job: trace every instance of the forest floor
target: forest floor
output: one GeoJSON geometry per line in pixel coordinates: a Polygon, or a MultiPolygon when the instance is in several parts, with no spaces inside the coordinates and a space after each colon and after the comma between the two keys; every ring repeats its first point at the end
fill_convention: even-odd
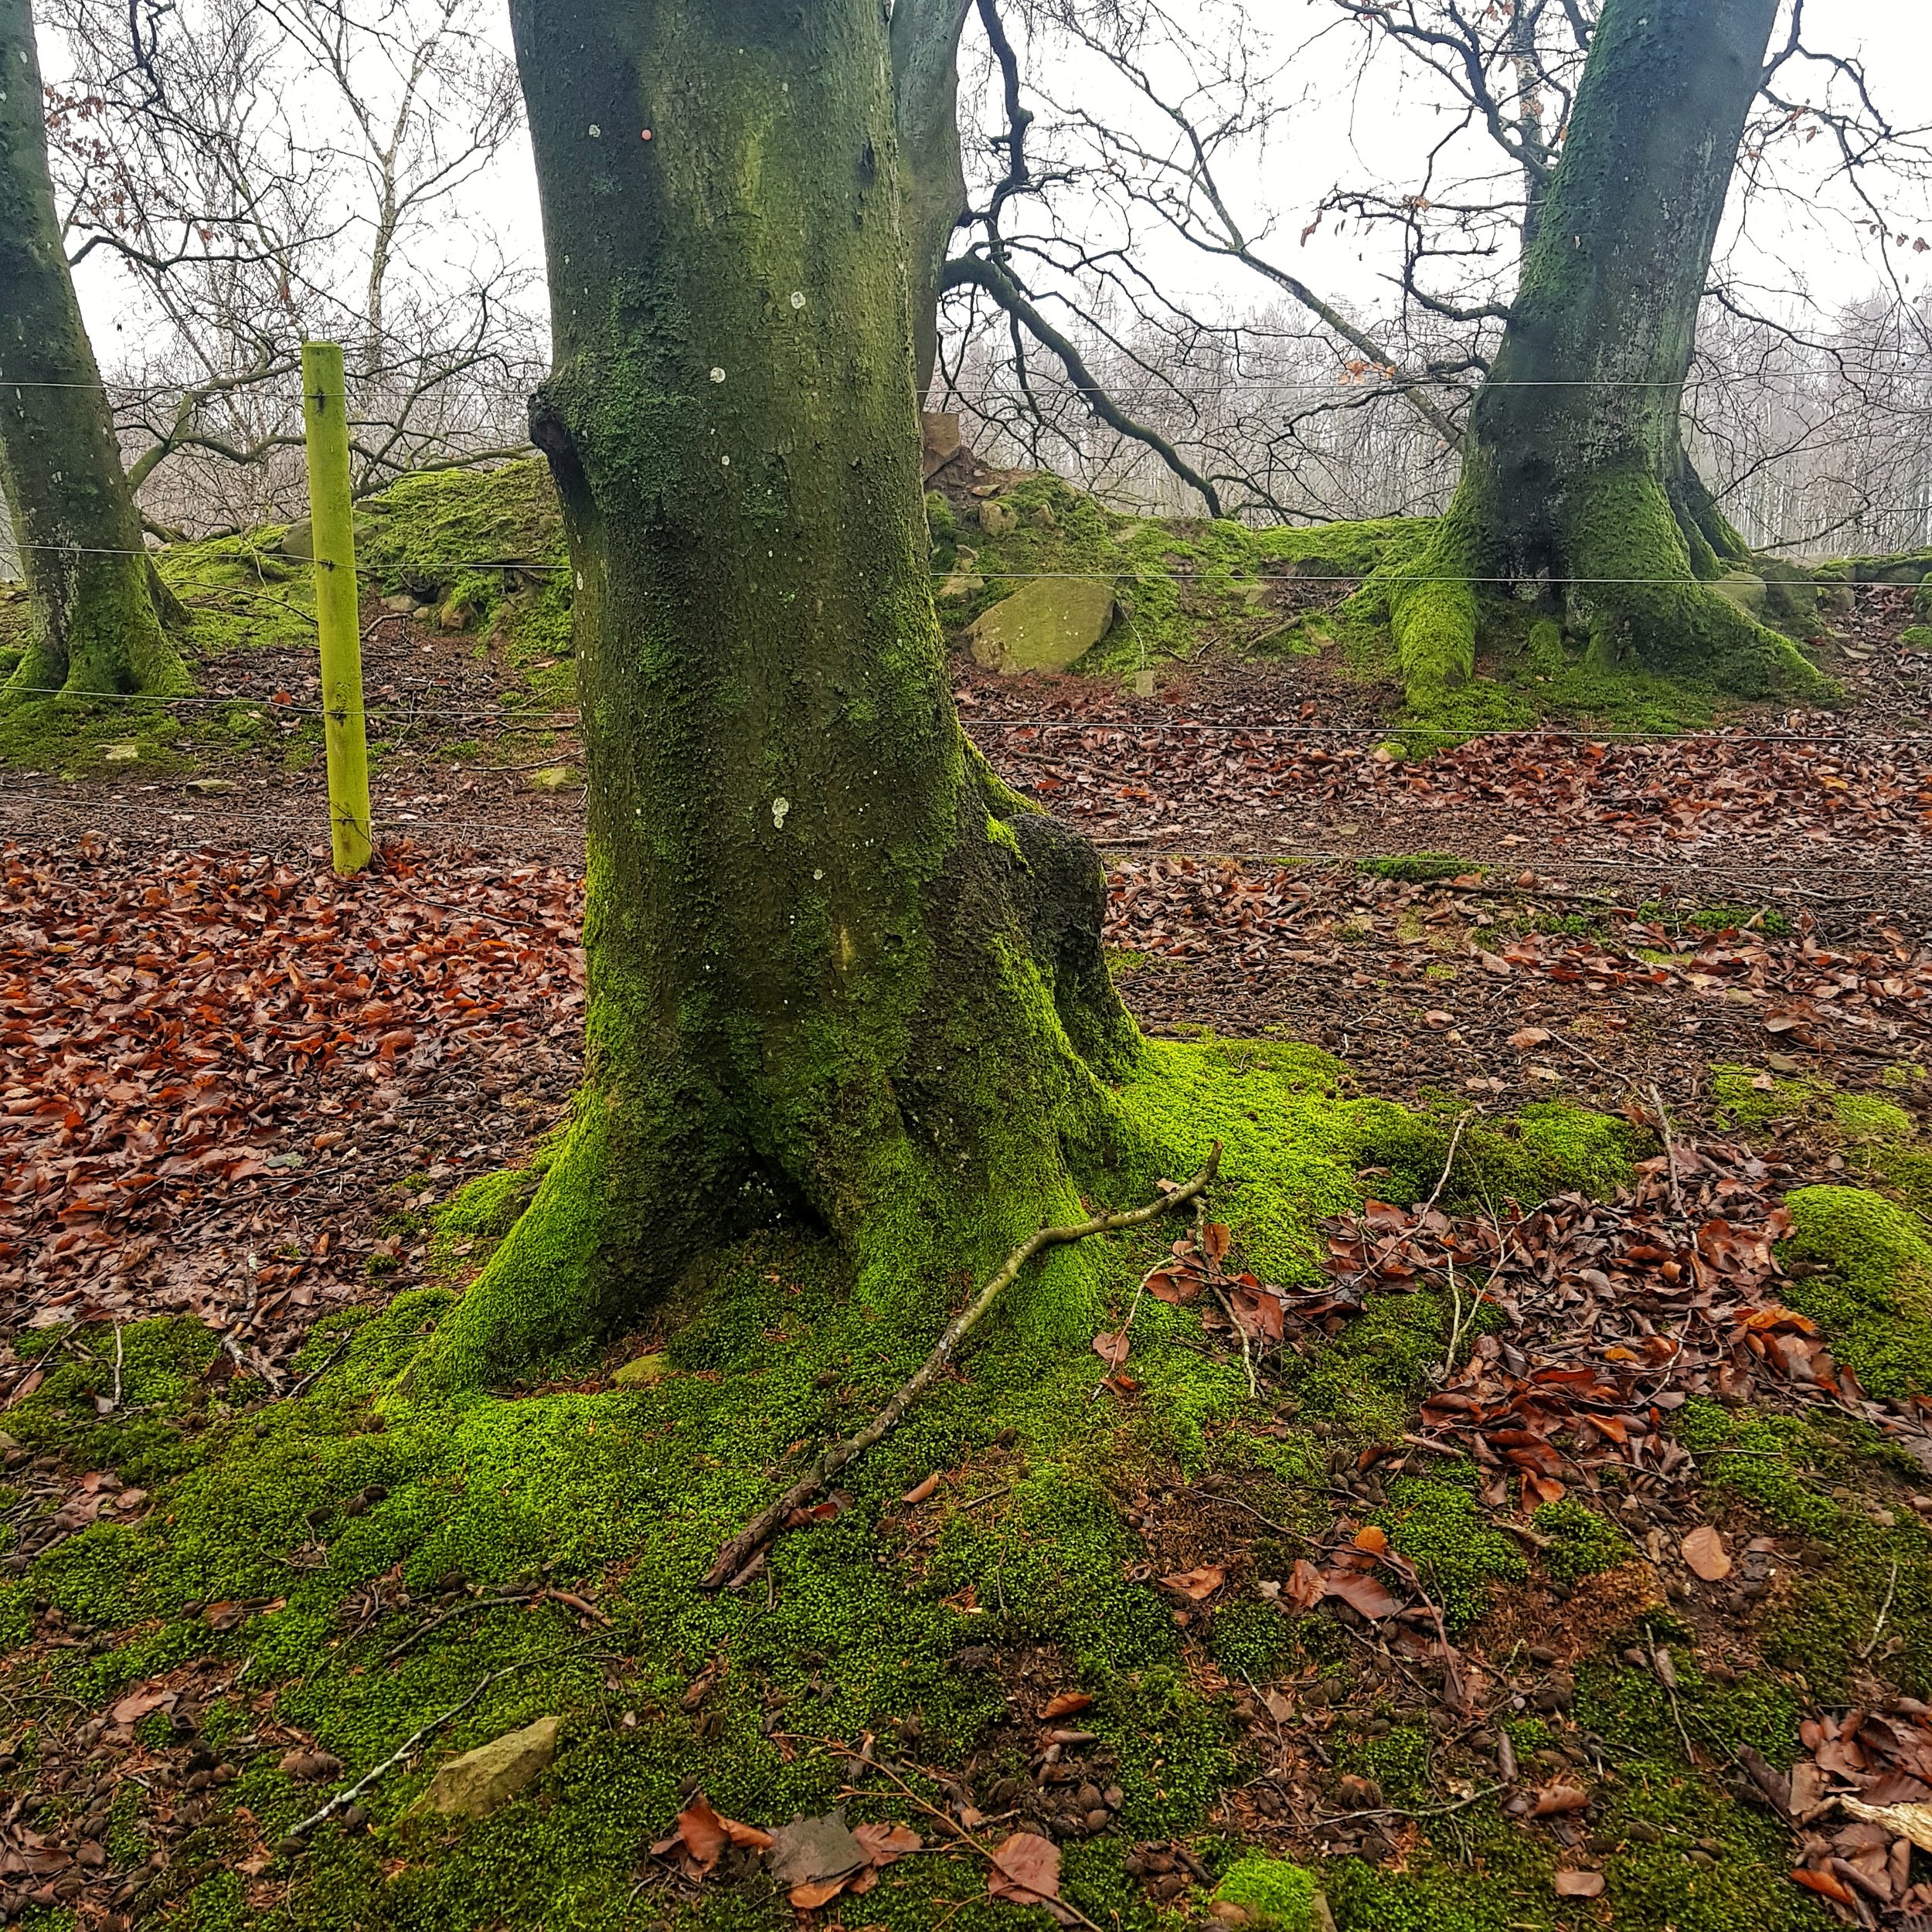
{"type": "MultiPolygon", "coordinates": [[[[1326,1220],[1325,1281],[1281,1287],[1184,1257],[1171,1298],[1209,1311],[1171,1345],[1262,1379],[1239,1422],[1253,1481],[1180,1458],[1117,1500],[1191,1692],[1218,1712],[1221,1797],[1170,1807],[1179,1771],[1119,1740],[1063,1634],[957,1651],[993,1710],[965,1760],[927,1773],[916,1718],[842,1770],[895,1818],[983,1861],[972,1834],[1028,1829],[1066,1850],[1066,1895],[1102,1923],[1202,1908],[1239,1840],[1317,1867],[1343,1932],[1476,1932],[1519,1925],[1771,1926],[1932,1923],[1901,1833],[1832,1808],[1833,1793],[1932,1801],[1932,1485],[1916,1364],[1932,1362],[1932,1274],[1894,1333],[1858,1301],[1855,1256],[1786,1206],[1801,1189],[1869,1185],[1900,1202],[1895,1274],[1932,1206],[1932,653],[1906,645],[1910,590],[1862,588],[1834,650],[1850,706],[1662,742],[1544,730],[1392,759],[1370,697],[1322,663],[1206,655],[1134,697],[1114,679],[1003,679],[961,665],[961,715],[996,769],[1101,847],[1111,879],[1108,937],[1123,997],[1150,1036],[1220,1039],[1232,1074],[1274,1077],[1277,1042],[1325,1049],[1334,1092],[1399,1101],[1437,1121],[1444,1212],[1375,1203],[1428,1196],[1429,1171],[1360,1168],[1366,1207],[1326,1220]],[[1621,1120],[1645,1157],[1606,1182],[1572,1165],[1547,1206],[1443,1193],[1465,1121],[1513,1134],[1556,1101],[1621,1120]],[[1321,1604],[1334,1642],[1285,1649],[1271,1626],[1321,1604]],[[1322,1395],[1325,1350],[1374,1368],[1322,1395]],[[1814,1272],[1839,1284],[1813,1318],[1793,1311],[1814,1272]],[[1491,1289],[1481,1323],[1457,1294],[1458,1267],[1491,1289]],[[1480,1883],[1432,1889],[1431,1864],[1461,1862],[1480,1883]],[[1473,1471],[1467,1493],[1422,1481],[1446,1461],[1473,1471]],[[1666,1335],[1694,1345],[1649,1382],[1666,1335]],[[1118,1841],[1110,1879],[1080,1855],[1118,1841]]],[[[446,1212],[467,1185],[525,1160],[563,1117],[581,1064],[580,757],[569,712],[461,637],[393,614],[370,636],[367,684],[392,709],[376,768],[382,863],[346,882],[327,868],[312,676],[300,651],[239,648],[201,668],[208,722],[74,777],[15,767],[0,777],[0,1402],[24,1419],[69,1376],[112,1432],[135,1395],[181,1434],[226,1403],[298,1396],[352,1350],[346,1312],[458,1280],[501,1228],[446,1212]],[[180,1423],[182,1364],[122,1366],[124,1332],[161,1315],[205,1324],[180,1423]]],[[[77,1610],[71,1568],[22,1609],[0,1700],[0,1911],[81,1924],[336,1923],[289,1879],[270,1832],[377,1758],[339,1764],[296,1688],[216,1723],[252,1665],[152,1650],[122,1617],[77,1610]]],[[[14,1579],[105,1525],[141,1525],[181,1471],[164,1454],[102,1454],[83,1406],[4,1444],[14,1579]]],[[[644,1708],[610,1631],[624,1566],[583,1582],[405,1583],[401,1563],[342,1599],[327,1642],[412,1644],[469,1604],[548,1609],[597,1658],[616,1726],[644,1708]]],[[[595,1923],[664,1923],[758,1862],[753,1837],[719,1837],[696,1801],[634,1860],[634,1889],[595,1923]]],[[[914,1587],[955,1515],[1022,1486],[1006,1433],[868,1529],[914,1587]]],[[[277,1562],[325,1569],[328,1536],[389,1493],[369,1481],[277,1562]]],[[[281,1607],[267,1592],[192,1606],[216,1642],[281,1607]]],[[[667,1702],[702,1753],[720,1651],[667,1702]]],[[[880,1924],[981,1923],[978,1876],[941,1913],[876,1901],[880,1924]]],[[[823,1717],[765,1716],[765,1736],[836,1729],[829,1682],[823,1717]]],[[[1219,1920],[1265,1923],[1260,1895],[1229,1879],[1219,1920]]]]}

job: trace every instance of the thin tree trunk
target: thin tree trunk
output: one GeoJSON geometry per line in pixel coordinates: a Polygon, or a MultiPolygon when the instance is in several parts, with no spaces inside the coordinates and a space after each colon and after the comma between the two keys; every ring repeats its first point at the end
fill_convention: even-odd
{"type": "Polygon", "coordinates": [[[1692,471],[1682,438],[1681,406],[1701,299],[1740,138],[1760,79],[1777,0],[1607,0],[1501,349],[1472,413],[1461,485],[1433,544],[1372,594],[1387,597],[1410,699],[1420,703],[1467,679],[1472,665],[1481,590],[1522,582],[1544,587],[1603,663],[1641,662],[1707,677],[1743,696],[1818,692],[1823,682],[1794,645],[1698,581],[1718,574],[1743,548],[1692,471]]]}
{"type": "Polygon", "coordinates": [[[958,124],[957,51],[969,0],[896,0],[889,30],[900,148],[903,221],[911,303],[915,389],[922,403],[930,386],[937,362],[938,335],[937,310],[951,237],[968,205],[958,124]]]}
{"type": "Polygon", "coordinates": [[[0,0],[0,471],[29,590],[32,631],[27,655],[5,689],[15,696],[39,691],[167,692],[186,688],[189,680],[158,615],[140,520],[124,476],[111,410],[79,311],[56,216],[46,153],[43,89],[29,0],[0,0]]]}
{"type": "Polygon", "coordinates": [[[556,476],[577,583],[573,617],[589,774],[587,1078],[572,1132],[529,1210],[442,1331],[420,1377],[463,1386],[590,1337],[665,1287],[705,1248],[774,1219],[826,1230],[852,1257],[859,1291],[900,1305],[994,1258],[1071,1198],[1069,1172],[1111,1153],[1117,1114],[1097,1074],[1131,1060],[1138,1039],[1110,987],[1097,939],[1104,883],[1094,855],[999,784],[957,729],[931,601],[885,23],[876,0],[774,8],[760,0],[515,0],[512,18],[539,176],[554,321],[554,371],[532,403],[532,434],[556,476]]]}

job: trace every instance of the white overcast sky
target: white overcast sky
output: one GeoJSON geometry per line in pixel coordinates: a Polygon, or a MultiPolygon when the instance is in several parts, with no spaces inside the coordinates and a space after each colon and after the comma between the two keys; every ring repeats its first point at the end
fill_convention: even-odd
{"type": "MultiPolygon", "coordinates": [[[[1281,93],[1295,104],[1262,151],[1226,167],[1226,185],[1239,192],[1252,230],[1272,223],[1274,249],[1294,270],[1346,304],[1372,310],[1386,294],[1390,260],[1386,239],[1338,230],[1332,220],[1304,247],[1296,239],[1338,179],[1408,185],[1417,177],[1419,155],[1443,128],[1441,83],[1405,73],[1398,59],[1380,56],[1366,87],[1358,87],[1350,36],[1337,32],[1318,39],[1281,83],[1281,93]]],[[[1880,288],[1883,271],[1873,238],[1859,231],[1845,196],[1817,192],[1800,179],[1798,192],[1753,213],[1747,253],[1749,279],[1792,301],[1806,297],[1824,309],[1880,288]]],[[[1865,61],[1883,107],[1899,124],[1932,120],[1932,0],[1808,0],[1807,40],[1865,61]]],[[[468,192],[448,230],[453,249],[479,236],[533,264],[540,262],[541,238],[528,148],[520,138],[468,192]]],[[[116,343],[141,329],[124,275],[101,253],[83,267],[82,301],[106,366],[114,367],[116,343]]],[[[1249,12],[1285,53],[1331,16],[1326,0],[1250,0],[1249,12]]],[[[1185,250],[1165,255],[1160,273],[1229,308],[1246,307],[1262,292],[1249,278],[1220,281],[1213,267],[1185,250]]],[[[1932,238],[1932,205],[1921,185],[1887,192],[1888,214],[1896,230],[1932,238]]],[[[1893,251],[1900,281],[1915,295],[1927,288],[1932,254],[1893,251]]],[[[1106,84],[1057,62],[1051,79],[1062,94],[1106,84]]],[[[49,80],[61,77],[60,50],[48,44],[43,49],[49,80]]],[[[1820,140],[1805,155],[1823,160],[1828,144],[1820,140]]]]}

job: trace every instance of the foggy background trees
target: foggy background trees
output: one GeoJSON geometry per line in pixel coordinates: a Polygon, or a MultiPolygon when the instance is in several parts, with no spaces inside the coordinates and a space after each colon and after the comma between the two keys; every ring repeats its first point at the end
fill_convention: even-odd
{"type": "MultiPolygon", "coordinates": [[[[1165,442],[1229,512],[1262,521],[1440,512],[1454,492],[1464,413],[1499,337],[1524,232],[1560,143],[1598,0],[1465,9],[1444,0],[1321,0],[1287,20],[1239,0],[1170,9],[1148,0],[900,0],[928,44],[959,27],[961,154],[970,218],[951,236],[933,406],[958,410],[969,438],[993,461],[1052,467],[1124,508],[1198,512],[1206,500],[1148,441],[1095,414],[1096,385],[1128,422],[1165,442]],[[1077,357],[1085,376],[988,289],[997,281],[1077,357]]],[[[481,0],[192,0],[176,9],[50,0],[39,11],[56,191],[129,472],[150,532],[201,533],[298,512],[299,411],[291,372],[304,334],[349,345],[361,488],[427,464],[484,459],[525,443],[525,403],[548,355],[532,191],[503,26],[481,0]]],[[[1848,24],[1785,8],[1774,43],[1784,56],[1755,112],[1703,315],[1685,406],[1691,456],[1746,539],[1797,556],[1912,547],[1932,540],[1932,298],[1925,276],[1927,153],[1921,129],[1890,117],[1910,100],[1818,38],[1848,24]],[[1859,267],[1827,276],[1819,266],[1855,240],[1859,267]]],[[[1870,0],[1857,19],[1886,26],[1884,0],[1870,0]]]]}

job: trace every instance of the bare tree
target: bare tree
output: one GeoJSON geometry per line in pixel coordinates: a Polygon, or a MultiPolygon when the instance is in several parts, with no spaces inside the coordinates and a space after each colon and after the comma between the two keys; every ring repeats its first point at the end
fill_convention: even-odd
{"type": "Polygon", "coordinates": [[[352,406],[358,423],[356,488],[366,492],[410,468],[486,457],[521,446],[520,402],[540,352],[518,269],[483,246],[465,260],[436,257],[436,229],[461,191],[501,153],[518,127],[513,70],[484,36],[481,0],[207,0],[134,19],[100,0],[53,0],[73,67],[49,116],[56,170],[73,259],[109,255],[125,270],[134,313],[155,325],[121,361],[118,416],[131,471],[151,527],[165,534],[231,526],[291,505],[298,492],[300,414],[291,379],[304,336],[335,336],[352,345],[352,406]]]}

